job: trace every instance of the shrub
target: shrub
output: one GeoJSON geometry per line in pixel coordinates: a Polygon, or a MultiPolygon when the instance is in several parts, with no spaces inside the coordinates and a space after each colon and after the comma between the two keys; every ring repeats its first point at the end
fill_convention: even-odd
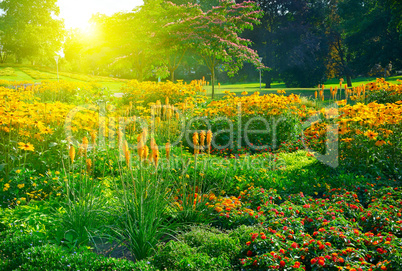
{"type": "Polygon", "coordinates": [[[45,241],[36,234],[31,232],[27,232],[23,230],[10,229],[0,233],[0,270],[12,270],[20,265],[25,261],[22,255],[23,251],[27,249],[32,247],[44,245],[45,241]]]}
{"type": "Polygon", "coordinates": [[[287,96],[270,94],[261,96],[257,92],[249,96],[237,97],[234,93],[226,92],[227,95],[221,100],[211,102],[207,107],[202,114],[205,118],[193,123],[194,129],[203,130],[211,129],[214,135],[213,142],[213,147],[218,149],[217,155],[222,154],[227,155],[244,153],[244,147],[250,152],[266,152],[277,149],[281,143],[288,142],[297,142],[300,133],[297,129],[301,121],[309,115],[309,111],[305,105],[301,105],[300,96],[292,95],[287,96]],[[212,126],[208,127],[207,123],[212,126]]]}
{"type": "Polygon", "coordinates": [[[24,259],[24,263],[16,270],[20,271],[43,270],[49,271],[60,270],[89,270],[93,271],[116,270],[128,271],[131,270],[155,270],[153,266],[140,262],[134,263],[130,261],[123,259],[107,258],[88,251],[84,251],[79,253],[74,253],[68,252],[61,247],[52,245],[45,245],[41,247],[33,247],[28,249],[23,252],[22,257],[24,259]]]}
{"type": "Polygon", "coordinates": [[[155,255],[153,263],[158,267],[162,269],[165,268],[168,270],[184,271],[199,270],[230,270],[231,268],[230,260],[226,254],[221,255],[217,257],[210,257],[207,253],[199,251],[197,248],[191,247],[187,244],[183,242],[169,241],[165,246],[161,247],[156,255],[155,255]]]}
{"type": "Polygon", "coordinates": [[[146,106],[150,103],[155,104],[158,100],[164,104],[167,98],[171,104],[186,103],[186,102],[191,103],[191,101],[195,101],[199,103],[204,103],[205,99],[203,87],[199,81],[192,81],[189,85],[180,81],[176,84],[169,81],[165,83],[149,82],[139,82],[136,80],[130,80],[121,89],[124,95],[122,103],[127,104],[131,103],[137,106],[140,104],[146,106]]]}
{"type": "Polygon", "coordinates": [[[366,94],[366,103],[376,102],[381,104],[394,103],[402,100],[402,82],[399,84],[394,84],[387,82],[383,78],[375,80],[376,82],[365,84],[366,94]]]}

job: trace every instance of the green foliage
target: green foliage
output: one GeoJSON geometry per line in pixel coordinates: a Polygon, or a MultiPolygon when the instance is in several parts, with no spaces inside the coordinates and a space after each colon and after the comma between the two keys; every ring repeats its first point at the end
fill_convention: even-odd
{"type": "Polygon", "coordinates": [[[107,270],[156,270],[154,267],[143,262],[134,263],[127,260],[108,258],[103,257],[88,251],[80,252],[82,253],[69,252],[60,247],[52,245],[39,246],[32,247],[23,251],[22,256],[24,263],[14,270],[20,271],[43,270],[51,271],[56,270],[98,270],[96,271],[107,270]]]}
{"type": "Polygon", "coordinates": [[[9,180],[0,179],[0,185],[3,187],[0,191],[0,207],[7,207],[19,205],[24,205],[32,201],[42,200],[48,198],[51,193],[57,194],[61,192],[61,187],[54,183],[54,179],[64,178],[58,173],[49,171],[45,174],[41,174],[34,170],[26,169],[15,169],[10,172],[9,180]]]}
{"type": "Polygon", "coordinates": [[[369,92],[366,99],[367,103],[375,102],[383,104],[392,103],[394,103],[402,100],[402,93],[396,93],[398,92],[393,93],[389,91],[381,89],[380,90],[372,91],[369,92]]]}
{"type": "Polygon", "coordinates": [[[43,1],[44,0],[33,1],[7,0],[0,3],[0,7],[4,12],[0,18],[1,43],[5,51],[15,55],[18,61],[25,58],[33,61],[36,59],[45,59],[59,49],[61,45],[63,29],[63,23],[59,20],[52,17],[59,14],[59,9],[56,4],[57,0],[43,1]]]}
{"type": "Polygon", "coordinates": [[[98,231],[102,228],[106,218],[111,214],[107,212],[109,206],[107,199],[102,193],[101,183],[91,178],[88,175],[70,176],[66,179],[62,181],[66,197],[61,203],[62,209],[57,210],[59,211],[61,228],[57,230],[62,233],[57,236],[55,241],[57,245],[61,242],[65,242],[69,247],[78,247],[88,245],[92,240],[93,236],[96,236],[98,231]]]}
{"type": "Polygon", "coordinates": [[[14,229],[9,229],[0,233],[1,238],[0,245],[0,270],[12,270],[20,265],[24,263],[24,258],[22,255],[23,251],[32,247],[45,245],[45,240],[41,238],[36,234],[31,231],[27,231],[14,229]]]}
{"type": "Polygon", "coordinates": [[[161,268],[166,268],[170,270],[231,270],[230,261],[226,255],[227,254],[219,255],[216,257],[209,256],[207,253],[199,251],[197,248],[194,248],[185,243],[181,242],[170,241],[164,246],[160,248],[160,249],[154,258],[153,264],[161,268]]]}
{"type": "Polygon", "coordinates": [[[120,181],[123,189],[116,191],[120,202],[119,211],[120,216],[117,220],[114,231],[119,235],[122,241],[125,241],[133,256],[138,260],[142,260],[152,255],[154,252],[158,243],[174,233],[176,226],[174,221],[169,221],[168,216],[168,211],[171,204],[170,200],[171,194],[168,189],[170,184],[171,177],[168,172],[159,173],[148,168],[149,172],[145,168],[145,163],[140,162],[140,170],[122,172],[120,181]]]}

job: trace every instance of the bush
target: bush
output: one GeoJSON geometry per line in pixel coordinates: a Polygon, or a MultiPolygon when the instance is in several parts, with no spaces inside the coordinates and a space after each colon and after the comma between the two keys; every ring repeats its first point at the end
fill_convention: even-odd
{"type": "Polygon", "coordinates": [[[0,270],[12,270],[22,264],[24,260],[22,255],[23,251],[29,248],[43,245],[44,241],[37,235],[30,232],[26,232],[22,230],[10,229],[0,233],[0,270]]]}
{"type": "Polygon", "coordinates": [[[380,104],[394,103],[402,100],[402,83],[398,84],[394,84],[386,82],[383,78],[375,80],[377,82],[370,83],[365,85],[366,93],[366,103],[376,102],[380,104]]]}
{"type": "Polygon", "coordinates": [[[238,242],[227,234],[218,231],[211,228],[210,229],[197,227],[179,237],[180,241],[181,240],[191,247],[194,247],[198,249],[198,252],[206,253],[211,257],[217,258],[221,256],[225,255],[232,260],[240,250],[238,242]]]}
{"type": "Polygon", "coordinates": [[[183,103],[192,101],[198,98],[202,104],[205,98],[203,87],[199,81],[193,81],[189,84],[185,84],[181,81],[175,84],[169,81],[165,83],[149,82],[138,82],[137,80],[133,80],[127,82],[121,89],[124,94],[123,100],[123,104],[128,104],[131,102],[136,107],[140,104],[147,106],[150,103],[155,103],[159,100],[163,105],[168,97],[170,104],[174,105],[178,103],[183,103]]]}
{"type": "MultiPolygon", "coordinates": [[[[296,128],[300,126],[300,121],[306,118],[309,113],[307,107],[301,104],[301,100],[299,96],[293,95],[288,96],[271,94],[260,96],[258,92],[249,96],[237,97],[234,93],[226,92],[227,95],[221,100],[211,102],[203,113],[204,118],[193,122],[193,128],[199,130],[206,130],[211,129],[213,133],[213,138],[212,147],[217,149],[213,153],[220,155],[228,156],[231,154],[237,154],[261,152],[267,152],[276,149],[285,142],[292,142],[296,143],[299,138],[300,131],[296,128]]],[[[248,95],[245,91],[242,95],[248,95]]]]}
{"type": "Polygon", "coordinates": [[[135,263],[124,259],[107,258],[86,250],[81,250],[81,252],[72,252],[60,246],[50,245],[42,238],[40,233],[34,232],[29,232],[15,228],[4,231],[0,233],[0,270],[17,270],[21,271],[36,270],[97,270],[101,271],[106,270],[157,270],[148,261],[139,261],[135,263]]]}
{"type": "Polygon", "coordinates": [[[187,244],[183,242],[170,241],[158,251],[154,258],[154,264],[161,269],[165,268],[168,270],[184,271],[199,270],[231,270],[230,260],[226,254],[220,255],[218,257],[214,257],[210,256],[206,253],[201,251],[197,248],[191,247],[187,244]]]}
{"type": "Polygon", "coordinates": [[[61,247],[52,245],[46,245],[41,247],[33,247],[28,249],[23,252],[22,256],[24,263],[16,270],[20,271],[43,270],[47,270],[51,271],[58,270],[91,270],[95,271],[114,270],[128,270],[156,270],[151,266],[147,269],[140,269],[139,266],[148,266],[143,263],[138,263],[136,264],[127,260],[121,259],[108,258],[86,251],[79,253],[69,253],[61,247]]]}

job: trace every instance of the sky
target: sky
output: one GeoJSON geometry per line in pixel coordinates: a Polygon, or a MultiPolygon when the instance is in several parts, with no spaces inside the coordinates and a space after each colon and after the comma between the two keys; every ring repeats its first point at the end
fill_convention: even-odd
{"type": "Polygon", "coordinates": [[[65,20],[65,25],[67,29],[72,28],[84,28],[88,27],[89,23],[88,22],[92,15],[98,13],[109,15],[122,11],[129,11],[136,7],[143,4],[143,0],[58,0],[57,4],[60,8],[60,17],[65,20]]]}

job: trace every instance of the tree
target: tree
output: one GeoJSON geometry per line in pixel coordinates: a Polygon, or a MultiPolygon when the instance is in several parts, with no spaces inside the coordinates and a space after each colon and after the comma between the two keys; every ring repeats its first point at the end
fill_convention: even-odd
{"type": "Polygon", "coordinates": [[[283,79],[288,87],[308,87],[313,86],[325,80],[325,60],[328,53],[328,44],[326,39],[325,30],[322,26],[322,22],[325,18],[325,13],[323,8],[328,1],[310,0],[294,1],[296,0],[257,0],[261,8],[264,12],[261,25],[256,27],[256,33],[249,34],[254,44],[253,46],[263,58],[263,63],[270,67],[270,71],[264,73],[264,80],[268,88],[273,79],[283,79]]]}
{"type": "Polygon", "coordinates": [[[0,30],[1,36],[0,40],[5,52],[14,54],[18,62],[25,58],[33,61],[37,58],[42,58],[53,54],[60,49],[63,33],[64,26],[62,21],[54,18],[59,13],[59,9],[56,4],[57,0],[4,0],[0,2],[0,8],[3,12],[0,18],[0,30]]]}
{"type": "Polygon", "coordinates": [[[387,3],[388,4],[389,4],[392,11],[392,22],[396,27],[398,30],[400,34],[400,38],[402,38],[402,2],[399,0],[388,0],[387,3]]]}
{"type": "Polygon", "coordinates": [[[340,16],[342,19],[342,27],[345,32],[344,42],[353,57],[350,64],[351,68],[358,74],[367,74],[377,63],[384,67],[392,61],[393,66],[402,67],[402,40],[399,35],[397,26],[393,20],[392,9],[387,0],[373,1],[375,0],[364,0],[360,1],[348,0],[341,0],[338,7],[340,16]]]}
{"type": "Polygon", "coordinates": [[[238,4],[228,1],[221,1],[220,6],[216,6],[205,12],[197,5],[187,4],[187,7],[192,11],[182,19],[174,23],[176,29],[175,33],[182,41],[191,46],[191,49],[201,56],[211,73],[212,98],[214,98],[215,69],[218,65],[222,65],[223,69],[230,75],[234,75],[242,66],[244,62],[249,62],[258,67],[263,68],[262,64],[259,60],[258,54],[253,50],[249,48],[251,41],[238,36],[246,29],[252,29],[254,25],[259,23],[259,19],[262,15],[255,2],[246,2],[238,4]]]}
{"type": "Polygon", "coordinates": [[[151,32],[153,49],[160,56],[161,62],[160,64],[166,65],[170,75],[170,80],[174,83],[175,72],[181,63],[186,53],[192,46],[182,38],[183,34],[188,35],[191,30],[189,29],[184,29],[181,22],[199,14],[200,10],[198,6],[189,3],[186,5],[178,5],[167,3],[162,0],[154,0],[152,4],[146,5],[144,7],[141,11],[146,14],[145,18],[159,18],[153,21],[154,25],[149,31],[151,32]],[[152,11],[154,16],[149,16],[150,11],[146,9],[148,8],[152,11]],[[156,9],[158,9],[159,14],[155,14],[156,9]]]}

